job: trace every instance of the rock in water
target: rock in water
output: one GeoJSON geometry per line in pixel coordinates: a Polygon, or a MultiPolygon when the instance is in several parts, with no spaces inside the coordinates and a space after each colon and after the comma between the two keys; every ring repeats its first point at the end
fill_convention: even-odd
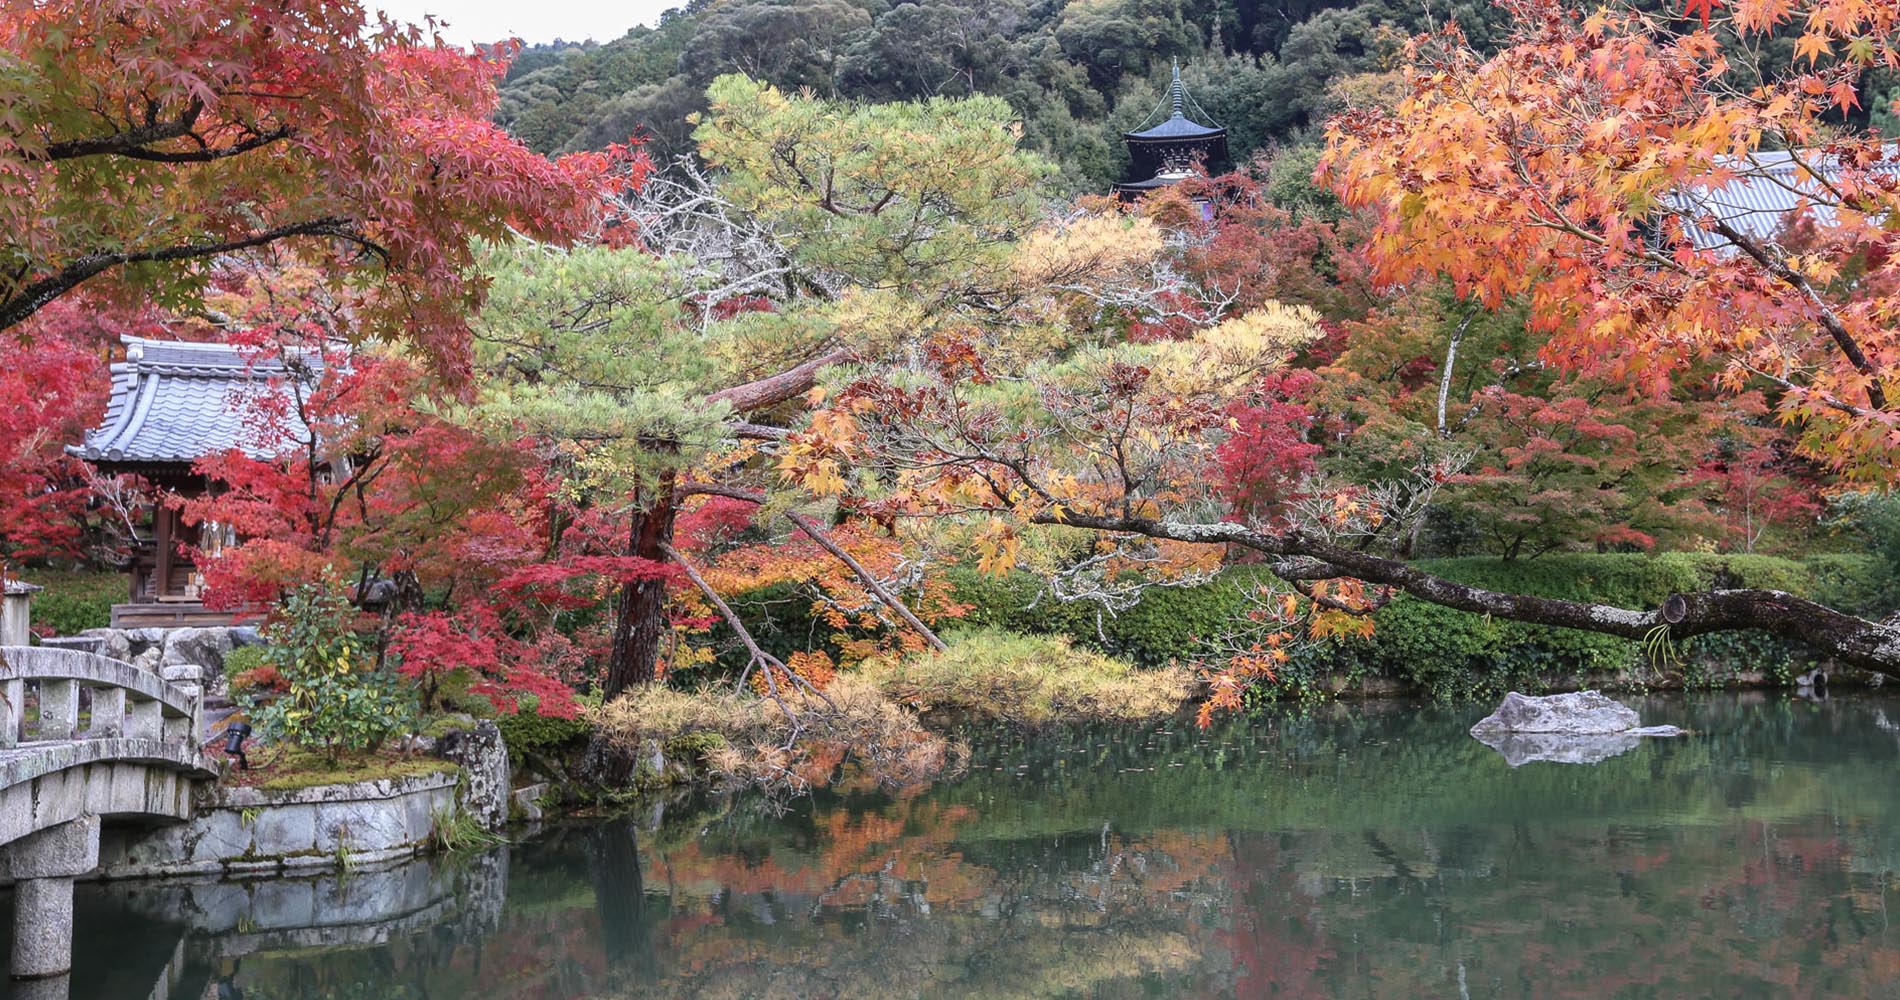
{"type": "Polygon", "coordinates": [[[1673,726],[1640,727],[1637,712],[1595,691],[1536,697],[1510,692],[1495,713],[1475,724],[1469,732],[1480,741],[1500,752],[1512,768],[1538,761],[1557,763],[1594,764],[1629,751],[1645,736],[1679,736],[1683,731],[1673,726]]]}
{"type": "Polygon", "coordinates": [[[1470,731],[1473,736],[1501,733],[1534,733],[1582,735],[1626,732],[1638,728],[1640,719],[1634,710],[1594,690],[1545,696],[1526,696],[1516,692],[1509,692],[1497,710],[1474,725],[1470,731]]]}

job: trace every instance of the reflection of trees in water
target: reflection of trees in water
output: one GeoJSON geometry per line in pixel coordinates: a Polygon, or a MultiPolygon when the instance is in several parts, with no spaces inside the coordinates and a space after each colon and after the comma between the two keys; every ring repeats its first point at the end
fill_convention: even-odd
{"type": "Polygon", "coordinates": [[[382,996],[553,998],[591,996],[940,996],[1529,995],[1888,995],[1900,964],[1900,932],[1886,923],[1900,841],[1892,785],[1895,734],[1877,726],[1876,703],[1797,704],[1770,697],[1644,704],[1645,719],[1688,725],[1698,736],[1644,747],[1594,769],[1532,764],[1514,771],[1462,732],[1482,707],[1323,715],[1199,731],[1169,726],[992,739],[991,769],[919,794],[831,793],[779,817],[737,801],[651,831],[624,819],[567,829],[515,850],[505,911],[494,934],[430,950],[417,935],[370,954],[247,959],[245,981],[282,987],[256,997],[342,996],[346,984],[383,984],[382,996]]]}
{"type": "Polygon", "coordinates": [[[600,932],[600,942],[610,969],[639,981],[651,977],[657,965],[639,852],[637,827],[629,816],[601,823],[590,831],[588,839],[588,870],[600,932]]]}

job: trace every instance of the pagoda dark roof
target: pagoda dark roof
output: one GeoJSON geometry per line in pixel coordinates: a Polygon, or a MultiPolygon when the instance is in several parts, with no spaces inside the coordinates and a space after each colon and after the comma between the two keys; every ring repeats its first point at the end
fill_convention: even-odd
{"type": "Polygon", "coordinates": [[[1124,134],[1125,139],[1132,141],[1172,141],[1219,138],[1227,133],[1224,128],[1204,126],[1181,115],[1175,115],[1155,126],[1138,132],[1129,132],[1124,134]]]}
{"type": "Polygon", "coordinates": [[[188,343],[123,336],[127,360],[112,366],[113,390],[102,425],[88,432],[83,445],[69,448],[69,452],[86,460],[109,465],[186,465],[204,456],[237,449],[255,457],[269,457],[291,442],[265,441],[249,419],[259,401],[282,392],[285,379],[312,380],[320,364],[289,366],[283,360],[225,344],[188,343]]]}
{"type": "Polygon", "coordinates": [[[1152,178],[1141,181],[1116,183],[1113,188],[1119,192],[1139,193],[1156,190],[1173,185],[1184,179],[1187,175],[1158,175],[1152,178]]]}
{"type": "Polygon", "coordinates": [[[1125,139],[1131,142],[1171,142],[1218,139],[1226,136],[1226,129],[1217,125],[1203,124],[1186,116],[1190,107],[1205,116],[1206,112],[1189,95],[1181,78],[1178,62],[1172,66],[1171,80],[1165,104],[1170,110],[1169,117],[1151,127],[1123,133],[1125,139]]]}

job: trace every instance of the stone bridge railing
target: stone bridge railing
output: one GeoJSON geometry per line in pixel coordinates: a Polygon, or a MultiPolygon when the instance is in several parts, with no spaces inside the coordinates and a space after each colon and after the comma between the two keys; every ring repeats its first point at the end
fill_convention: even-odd
{"type": "Polygon", "coordinates": [[[100,819],[119,817],[184,820],[192,816],[192,781],[215,774],[200,750],[200,684],[178,667],[176,681],[91,652],[42,647],[0,646],[0,878],[15,883],[14,937],[8,971],[17,979],[44,980],[53,989],[71,966],[72,879],[97,867],[100,819]]]}
{"type": "Polygon", "coordinates": [[[0,646],[0,749],[27,742],[111,737],[162,741],[195,748],[199,737],[201,691],[199,667],[168,668],[179,675],[174,679],[148,673],[119,660],[77,650],[40,647],[0,646]],[[37,719],[28,721],[26,690],[37,687],[37,719]],[[87,724],[82,730],[82,690],[89,691],[87,724]]]}

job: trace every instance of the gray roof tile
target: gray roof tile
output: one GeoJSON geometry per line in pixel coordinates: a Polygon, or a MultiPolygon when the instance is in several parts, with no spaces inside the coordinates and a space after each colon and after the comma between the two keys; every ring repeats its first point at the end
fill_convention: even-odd
{"type": "Polygon", "coordinates": [[[108,463],[189,463],[201,457],[237,448],[254,457],[269,457],[293,442],[287,440],[270,441],[255,425],[256,405],[274,393],[283,393],[284,379],[313,377],[309,370],[295,373],[280,360],[222,344],[171,342],[124,336],[128,360],[112,366],[113,390],[102,425],[87,433],[84,444],[68,450],[90,461],[108,463]]]}
{"type": "MultiPolygon", "coordinates": [[[[1830,206],[1810,204],[1819,187],[1788,151],[1758,151],[1744,158],[1731,158],[1724,163],[1736,176],[1719,186],[1692,186],[1670,197],[1672,206],[1693,216],[1715,216],[1747,237],[1769,245],[1777,241],[1793,213],[1807,204],[1814,219],[1824,225],[1834,218],[1830,206]]],[[[1733,253],[1729,239],[1692,222],[1684,228],[1697,249],[1733,253]]],[[[1803,151],[1801,158],[1823,176],[1832,176],[1839,168],[1835,159],[1817,150],[1803,151]]],[[[1889,159],[1871,168],[1875,174],[1900,177],[1900,159],[1895,159],[1896,147],[1888,146],[1889,159]]]]}

